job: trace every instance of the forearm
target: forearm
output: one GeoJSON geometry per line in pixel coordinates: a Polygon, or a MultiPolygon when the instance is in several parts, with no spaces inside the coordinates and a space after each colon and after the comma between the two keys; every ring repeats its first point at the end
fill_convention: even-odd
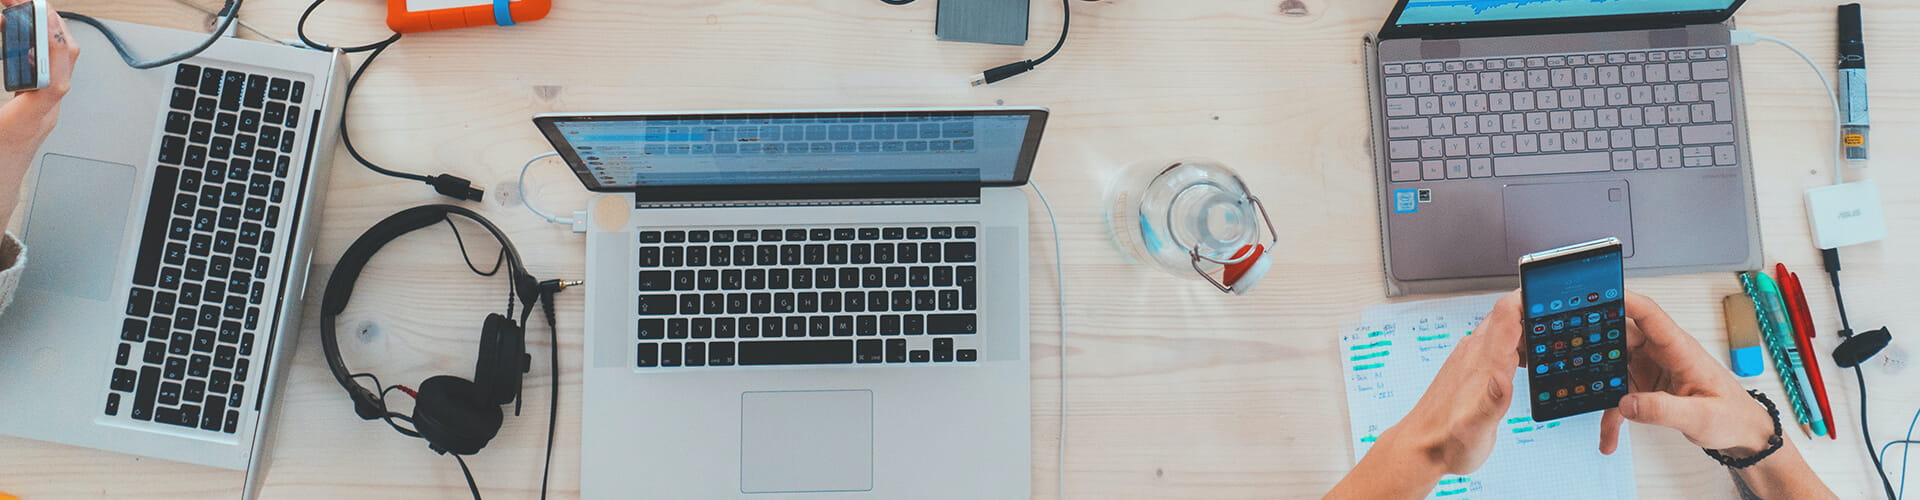
{"type": "Polygon", "coordinates": [[[1817,476],[1800,453],[1792,440],[1788,439],[1778,451],[1751,467],[1734,471],[1735,478],[1757,497],[1765,500],[1782,499],[1835,499],[1839,498],[1817,476]]]}
{"type": "Polygon", "coordinates": [[[1396,429],[1389,429],[1361,460],[1323,499],[1328,500],[1362,499],[1366,500],[1421,499],[1429,493],[1443,474],[1441,467],[1431,453],[1410,439],[1397,435],[1396,429]]]}

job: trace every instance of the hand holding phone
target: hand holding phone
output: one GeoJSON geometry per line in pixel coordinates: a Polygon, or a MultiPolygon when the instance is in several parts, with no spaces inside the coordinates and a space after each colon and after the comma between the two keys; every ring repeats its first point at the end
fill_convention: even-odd
{"type": "Polygon", "coordinates": [[[1622,246],[1617,238],[1610,238],[1527,255],[1520,262],[1524,309],[1523,322],[1529,386],[1526,395],[1531,405],[1533,420],[1540,422],[1616,407],[1629,390],[1627,334],[1622,246]]]}
{"type": "Polygon", "coordinates": [[[1729,370],[1692,335],[1679,326],[1657,303],[1647,297],[1629,292],[1625,294],[1626,315],[1630,319],[1627,349],[1633,353],[1629,383],[1630,393],[1620,401],[1620,407],[1607,410],[1603,419],[1600,446],[1601,453],[1612,453],[1618,445],[1620,424],[1625,420],[1675,429],[1697,446],[1708,449],[1727,450],[1743,457],[1765,447],[1772,430],[1772,421],[1759,403],[1745,393],[1745,389],[1729,370]]]}
{"type": "Polygon", "coordinates": [[[4,90],[11,92],[34,91],[48,86],[52,83],[51,44],[48,17],[52,12],[45,0],[29,0],[11,4],[0,11],[0,51],[4,56],[4,90]]]}

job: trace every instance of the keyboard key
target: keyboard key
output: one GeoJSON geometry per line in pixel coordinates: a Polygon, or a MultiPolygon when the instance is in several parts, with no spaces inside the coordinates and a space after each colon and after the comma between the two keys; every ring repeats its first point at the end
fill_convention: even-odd
{"type": "Polygon", "coordinates": [[[861,363],[880,363],[884,361],[884,344],[882,340],[875,339],[869,340],[858,340],[857,345],[856,362],[861,363]]]}
{"type": "Polygon", "coordinates": [[[929,351],[925,350],[914,350],[910,352],[910,361],[916,363],[926,362],[930,361],[929,351]]]}
{"type": "Polygon", "coordinates": [[[790,340],[741,342],[738,347],[738,361],[740,365],[839,364],[854,363],[854,340],[790,340]]]}
{"type": "Polygon", "coordinates": [[[715,342],[707,344],[707,366],[731,366],[735,364],[735,359],[734,355],[735,347],[735,343],[731,342],[715,342]]]}
{"type": "Polygon", "coordinates": [[[954,348],[953,339],[949,338],[936,338],[933,342],[933,360],[937,362],[948,362],[953,361],[953,346],[954,348]]]}
{"type": "MultiPolygon", "coordinates": [[[[222,430],[223,419],[227,412],[227,398],[217,395],[209,395],[205,401],[205,405],[198,421],[187,425],[198,424],[201,429],[213,431],[222,430]]],[[[225,391],[213,391],[218,394],[225,391]]]]}
{"type": "Polygon", "coordinates": [[[972,314],[933,314],[926,317],[927,334],[974,334],[976,329],[976,316],[972,314]]]}
{"type": "Polygon", "coordinates": [[[1597,172],[1606,171],[1611,168],[1611,158],[1607,153],[1600,152],[1508,157],[1494,157],[1494,170],[1496,175],[1503,176],[1536,175],[1581,172],[1597,172]]]}
{"type": "Polygon", "coordinates": [[[952,242],[944,245],[944,253],[943,258],[944,262],[954,263],[959,262],[974,262],[976,259],[976,248],[975,243],[969,242],[952,242]]]}
{"type": "Polygon", "coordinates": [[[670,315],[676,313],[676,297],[673,295],[643,295],[639,296],[639,314],[644,315],[670,315]]]}

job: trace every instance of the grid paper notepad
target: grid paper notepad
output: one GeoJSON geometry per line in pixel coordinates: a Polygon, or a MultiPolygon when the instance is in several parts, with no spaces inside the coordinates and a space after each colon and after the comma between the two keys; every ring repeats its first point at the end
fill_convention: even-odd
{"type": "MultiPolygon", "coordinates": [[[[1503,293],[1368,307],[1360,322],[1342,330],[1339,354],[1347,393],[1355,462],[1369,450],[1381,433],[1405,416],[1425,391],[1459,339],[1471,333],[1503,293]]],[[[1539,498],[1548,492],[1557,500],[1632,499],[1637,497],[1628,435],[1623,427],[1619,449],[1610,457],[1598,452],[1601,413],[1594,412],[1545,423],[1532,422],[1528,400],[1517,396],[1528,394],[1524,369],[1515,368],[1513,403],[1498,427],[1498,441],[1488,461],[1477,471],[1466,476],[1444,476],[1426,498],[1433,500],[1486,500],[1539,498]]]]}

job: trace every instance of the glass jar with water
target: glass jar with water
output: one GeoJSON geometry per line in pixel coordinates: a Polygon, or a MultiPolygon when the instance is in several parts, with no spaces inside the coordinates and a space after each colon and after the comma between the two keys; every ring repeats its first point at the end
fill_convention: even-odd
{"type": "Polygon", "coordinates": [[[1271,267],[1269,253],[1278,236],[1262,204],[1235,172],[1218,162],[1202,159],[1190,159],[1167,163],[1146,163],[1127,168],[1109,192],[1108,223],[1119,247],[1134,261],[1179,276],[1205,279],[1225,293],[1247,294],[1271,267]],[[1266,226],[1267,240],[1262,244],[1261,226],[1266,226]]]}

